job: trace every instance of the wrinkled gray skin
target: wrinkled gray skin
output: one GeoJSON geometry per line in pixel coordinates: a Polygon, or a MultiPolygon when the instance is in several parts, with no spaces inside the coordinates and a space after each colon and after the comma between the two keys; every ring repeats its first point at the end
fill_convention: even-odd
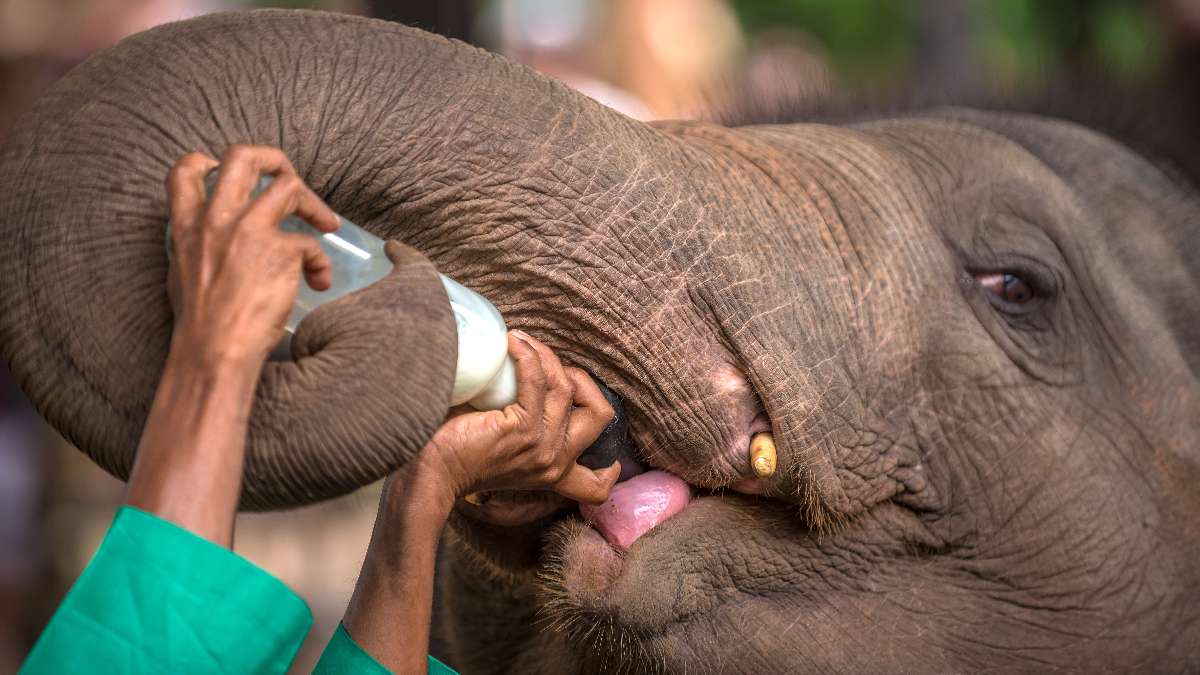
{"type": "MultiPolygon", "coordinates": [[[[1200,199],[1194,189],[1117,142],[1066,121],[948,108],[860,124],[728,128],[698,123],[639,124],[497,56],[394,25],[310,13],[208,18],[135,37],[67,80],[108,78],[103,99],[80,105],[95,136],[133,139],[110,161],[136,181],[158,180],[182,153],[244,141],[282,146],[311,185],[337,210],[426,254],[440,270],[487,294],[507,318],[613,388],[631,415],[635,440],[649,464],[684,476],[703,496],[618,556],[568,510],[526,525],[500,528],[460,507],[444,571],[445,629],[462,672],[666,672],[1179,671],[1194,663],[1200,638],[1199,293],[1200,199]],[[766,497],[725,489],[750,474],[744,450],[760,412],[767,414],[780,452],[777,476],[750,488],[766,497]],[[973,274],[1015,272],[1033,284],[1039,298],[1019,308],[992,299],[973,274]]],[[[73,371],[34,372],[6,351],[27,388],[73,371]]],[[[102,390],[113,366],[80,364],[102,390]]],[[[153,379],[156,363],[127,363],[138,383],[153,379]]],[[[60,167],[109,159],[63,152],[60,167]]],[[[161,343],[170,323],[148,327],[161,343]]],[[[149,311],[165,313],[164,292],[149,311]]]]}

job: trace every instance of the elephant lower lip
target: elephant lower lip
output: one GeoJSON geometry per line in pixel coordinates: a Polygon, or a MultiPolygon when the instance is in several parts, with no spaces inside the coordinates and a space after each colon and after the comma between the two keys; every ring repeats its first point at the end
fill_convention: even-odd
{"type": "MultiPolygon", "coordinates": [[[[578,628],[581,641],[591,639],[593,628],[606,626],[632,630],[641,639],[652,641],[678,629],[700,616],[704,630],[711,627],[705,617],[727,602],[736,602],[741,594],[754,592],[732,588],[729,574],[744,578],[747,569],[744,556],[757,550],[757,536],[741,523],[777,521],[780,536],[800,547],[817,545],[810,529],[793,521],[791,506],[769,505],[768,500],[741,495],[697,490],[697,496],[677,515],[642,536],[625,551],[613,545],[580,518],[567,517],[552,526],[545,553],[545,564],[538,575],[546,602],[546,613],[552,624],[578,628]],[[738,553],[739,542],[747,548],[738,553]],[[706,588],[713,589],[713,593],[698,591],[706,588]],[[681,592],[689,587],[697,592],[681,592]]],[[[765,575],[772,578],[770,589],[791,588],[784,576],[765,575]]]]}
{"type": "Polygon", "coordinates": [[[620,575],[624,566],[623,553],[604,539],[602,535],[592,527],[583,526],[574,537],[567,542],[561,560],[560,578],[564,588],[572,596],[575,603],[583,605],[603,605],[605,593],[620,575]]]}
{"type": "MultiPolygon", "coordinates": [[[[607,538],[598,530],[578,518],[560,524],[550,555],[553,571],[544,577],[554,579],[560,591],[568,596],[571,604],[595,609],[620,605],[622,600],[612,593],[618,590],[629,591],[630,579],[617,584],[630,562],[637,559],[639,549],[636,542],[627,548],[607,538]]],[[[696,497],[664,524],[670,526],[675,520],[684,521],[691,506],[714,497],[702,494],[696,497]]],[[[658,525],[637,539],[666,536],[669,542],[672,535],[658,525]]]]}

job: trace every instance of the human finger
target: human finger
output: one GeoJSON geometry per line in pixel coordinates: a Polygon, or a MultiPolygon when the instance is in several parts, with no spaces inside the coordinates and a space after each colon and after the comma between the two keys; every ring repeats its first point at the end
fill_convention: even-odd
{"type": "Polygon", "coordinates": [[[304,182],[295,172],[284,172],[279,174],[263,192],[246,209],[244,219],[260,226],[277,226],[285,217],[294,213],[320,231],[328,233],[339,229],[340,222],[336,213],[321,200],[304,182]]]}
{"type": "Polygon", "coordinates": [[[277,176],[296,173],[283,151],[273,147],[236,144],[228,147],[222,155],[219,176],[208,206],[208,212],[219,225],[231,225],[235,216],[242,213],[247,207],[250,194],[258,182],[262,173],[268,173],[277,176]]]}
{"type": "Polygon", "coordinates": [[[565,369],[556,354],[548,347],[537,339],[521,333],[538,354],[545,374],[546,384],[546,392],[543,415],[547,433],[559,438],[565,437],[571,406],[573,384],[567,376],[565,369]]]}
{"type": "Polygon", "coordinates": [[[513,359],[517,382],[517,406],[540,422],[544,408],[546,393],[546,377],[539,354],[533,346],[525,340],[532,339],[520,331],[509,331],[509,352],[513,359]]]}
{"type": "Polygon", "coordinates": [[[284,173],[274,179],[271,183],[246,209],[242,221],[254,227],[265,228],[276,228],[284,218],[294,213],[311,223],[315,219],[319,225],[318,229],[327,232],[336,230],[338,226],[337,216],[312,192],[295,173],[284,173]]]}
{"type": "Polygon", "coordinates": [[[332,284],[332,263],[316,239],[310,236],[301,234],[290,234],[289,238],[302,261],[303,272],[308,285],[315,290],[320,291],[327,290],[332,284]]]}
{"type": "Polygon", "coordinates": [[[170,217],[173,231],[185,229],[194,223],[204,206],[205,198],[204,177],[218,164],[215,159],[202,153],[194,152],[183,157],[174,165],[168,173],[166,181],[170,217]]]}
{"type": "Polygon", "coordinates": [[[572,459],[576,458],[592,445],[614,417],[614,410],[591,376],[578,368],[566,368],[566,374],[573,386],[573,401],[575,408],[571,411],[566,430],[568,446],[572,459]]]}
{"type": "Polygon", "coordinates": [[[294,212],[311,225],[322,232],[327,233],[334,232],[340,228],[340,220],[336,213],[306,184],[301,181],[302,189],[294,212]]]}
{"type": "Polygon", "coordinates": [[[620,474],[620,461],[616,461],[608,468],[593,470],[576,463],[572,465],[558,482],[553,486],[554,491],[568,498],[584,503],[596,505],[604,503],[607,499],[620,474]]]}
{"type": "Polygon", "coordinates": [[[546,388],[549,396],[569,400],[572,390],[572,383],[567,377],[565,369],[557,355],[550,348],[540,341],[522,331],[516,331],[539,355],[546,378],[546,388]]]}

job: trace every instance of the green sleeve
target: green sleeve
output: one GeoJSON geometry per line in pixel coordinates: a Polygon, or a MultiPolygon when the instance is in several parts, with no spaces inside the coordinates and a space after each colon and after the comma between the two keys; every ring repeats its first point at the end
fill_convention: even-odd
{"type": "MultiPolygon", "coordinates": [[[[340,623],[338,628],[329,642],[312,674],[315,675],[341,675],[345,674],[368,675],[391,675],[391,671],[380,664],[357,644],[340,623]]],[[[433,657],[428,656],[428,675],[458,675],[455,671],[433,657]]]]}
{"type": "Polygon", "coordinates": [[[312,624],[312,615],[304,601],[277,579],[231,551],[150,514],[128,506],[121,508],[97,553],[67,595],[22,666],[21,674],[118,672],[123,673],[285,673],[312,624]]]}

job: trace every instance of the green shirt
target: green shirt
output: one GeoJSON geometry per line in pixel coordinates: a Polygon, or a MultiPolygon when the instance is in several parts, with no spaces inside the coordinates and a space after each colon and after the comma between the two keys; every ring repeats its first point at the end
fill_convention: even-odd
{"type": "MultiPolygon", "coordinates": [[[[285,673],[313,623],[307,603],[276,578],[231,551],[144,511],[122,506],[97,553],[67,595],[20,669],[22,674],[118,672],[125,673],[285,673]]],[[[313,673],[389,673],[339,626],[313,673]]],[[[452,670],[430,656],[430,675],[454,674],[452,670]]]]}

